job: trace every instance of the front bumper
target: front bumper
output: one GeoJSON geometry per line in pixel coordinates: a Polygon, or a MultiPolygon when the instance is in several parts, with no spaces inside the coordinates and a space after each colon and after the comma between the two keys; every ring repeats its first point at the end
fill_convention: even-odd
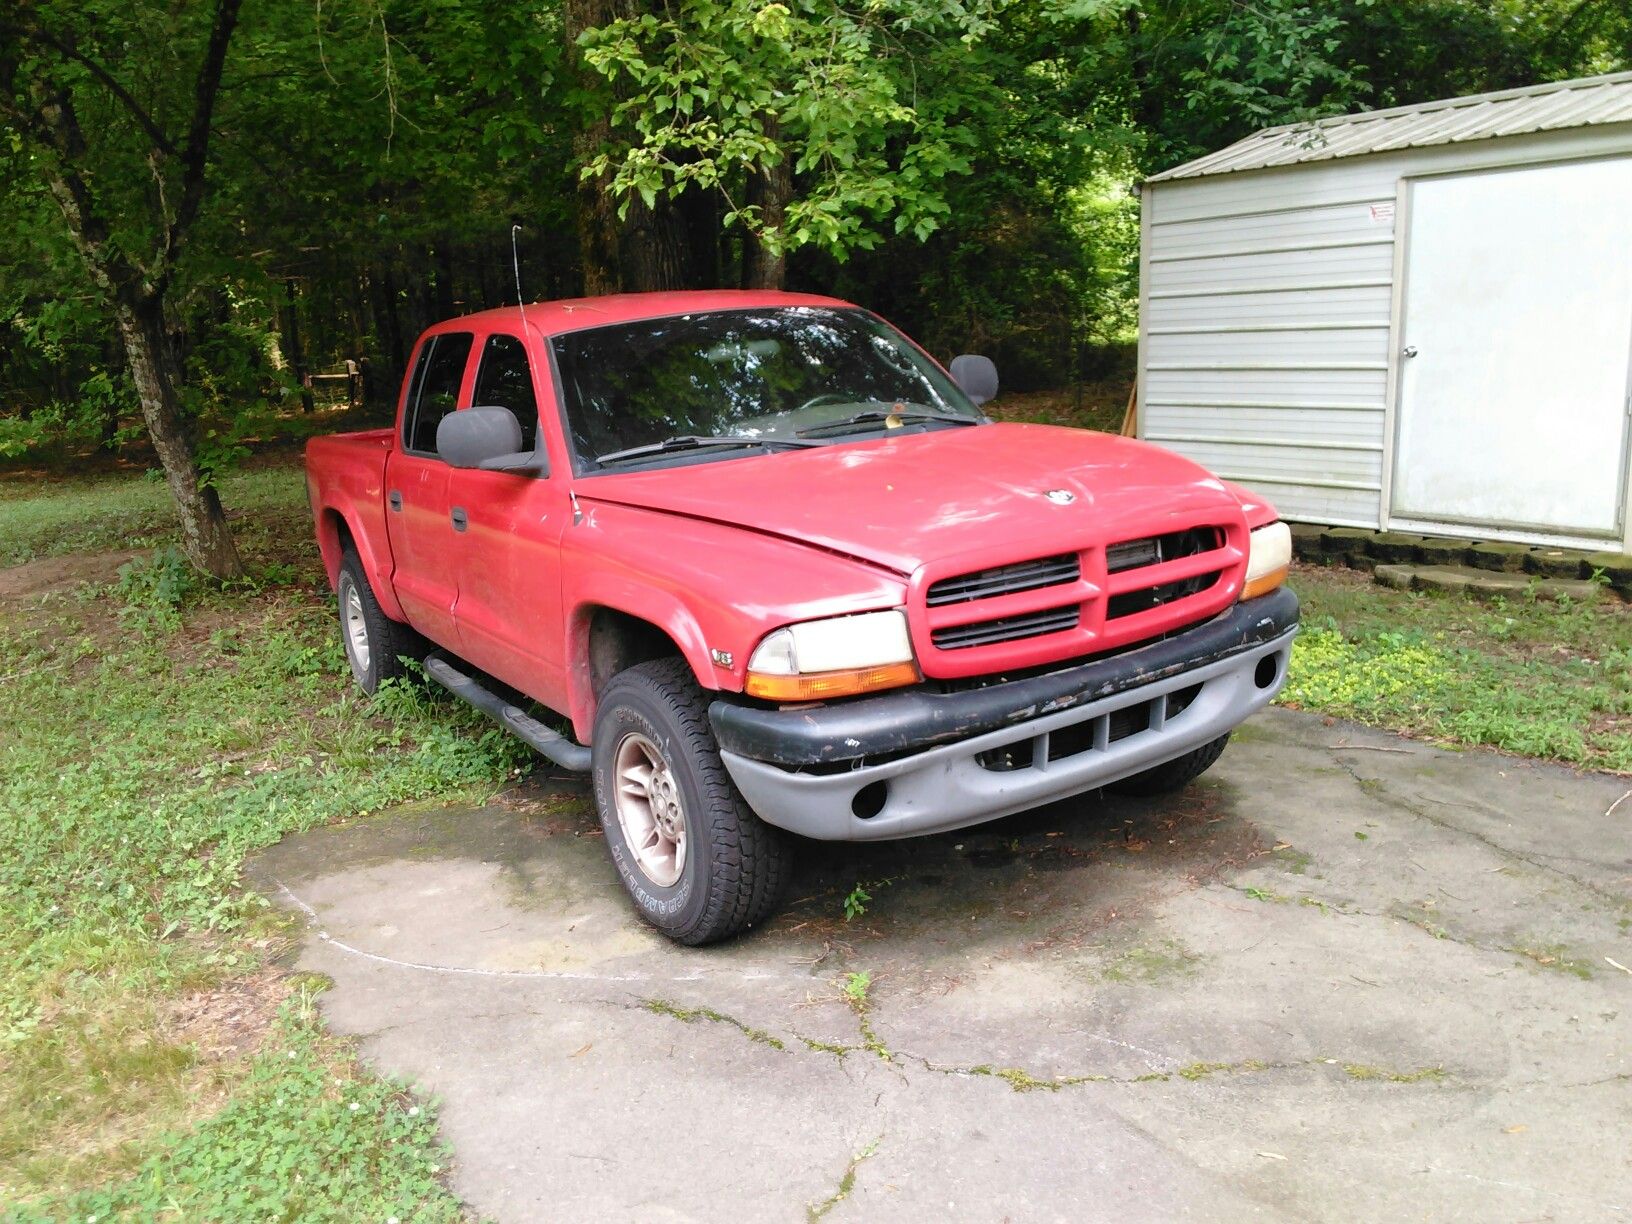
{"type": "Polygon", "coordinates": [[[751,807],[766,821],[805,836],[826,840],[884,840],[956,829],[1092,790],[1183,755],[1224,734],[1269,702],[1282,686],[1299,613],[1297,597],[1283,587],[1163,641],[1044,675],[951,693],[917,689],[834,705],[775,711],[716,700],[709,711],[727,769],[751,807]]]}

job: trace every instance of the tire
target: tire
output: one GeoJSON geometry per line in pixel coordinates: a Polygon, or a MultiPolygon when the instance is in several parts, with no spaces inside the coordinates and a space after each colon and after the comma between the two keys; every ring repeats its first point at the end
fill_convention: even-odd
{"type": "Polygon", "coordinates": [[[1109,785],[1107,789],[1113,793],[1134,796],[1155,796],[1170,793],[1182,789],[1212,766],[1221,756],[1230,740],[1230,732],[1184,755],[1109,785]]]}
{"type": "Polygon", "coordinates": [[[617,674],[600,696],[592,741],[594,794],[608,852],[641,918],[676,942],[696,946],[725,939],[759,924],[776,909],[788,876],[789,850],[784,834],[760,820],[740,797],[725,768],[707,718],[707,700],[683,658],[648,661],[617,674]]]}
{"type": "Polygon", "coordinates": [[[336,586],[342,643],[354,678],[365,693],[374,694],[383,681],[408,674],[409,669],[403,660],[423,658],[426,648],[425,640],[408,625],[389,618],[381,609],[355,552],[348,547],[343,554],[336,586]]]}

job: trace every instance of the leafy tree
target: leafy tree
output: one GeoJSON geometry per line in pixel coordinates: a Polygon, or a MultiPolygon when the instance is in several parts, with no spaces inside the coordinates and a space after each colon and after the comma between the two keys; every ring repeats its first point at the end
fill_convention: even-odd
{"type": "Polygon", "coordinates": [[[0,19],[0,108],[14,135],[27,143],[29,161],[58,208],[91,282],[116,322],[148,431],[179,511],[184,549],[196,566],[222,579],[240,575],[243,569],[214,488],[203,480],[181,395],[177,340],[165,309],[205,196],[215,109],[241,0],[217,0],[210,6],[103,3],[92,5],[21,3],[0,19]],[[186,72],[166,71],[175,59],[188,64],[186,72]]]}

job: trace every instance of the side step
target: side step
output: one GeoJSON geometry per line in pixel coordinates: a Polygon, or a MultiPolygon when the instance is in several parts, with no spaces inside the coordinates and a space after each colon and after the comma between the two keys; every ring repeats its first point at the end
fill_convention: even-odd
{"type": "Polygon", "coordinates": [[[568,770],[587,773],[591,767],[591,749],[571,741],[541,723],[475,679],[458,670],[440,655],[431,655],[424,663],[426,674],[447,691],[485,713],[551,761],[568,770]]]}

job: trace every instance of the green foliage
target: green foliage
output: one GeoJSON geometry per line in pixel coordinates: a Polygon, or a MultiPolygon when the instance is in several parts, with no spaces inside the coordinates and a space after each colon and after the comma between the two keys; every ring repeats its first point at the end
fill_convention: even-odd
{"type": "Polygon", "coordinates": [[[126,610],[156,616],[167,626],[179,625],[179,610],[184,602],[200,588],[199,574],[176,545],[167,545],[148,556],[140,556],[119,567],[116,590],[126,605],[126,610]]]}
{"type": "Polygon", "coordinates": [[[646,11],[585,32],[580,39],[587,62],[619,88],[611,116],[615,142],[586,162],[584,176],[609,179],[627,211],[631,195],[652,206],[660,193],[672,196],[689,187],[720,190],[725,198],[724,224],[743,223],[776,251],[815,246],[838,257],[874,247],[884,231],[927,238],[950,212],[942,180],[969,172],[975,136],[966,121],[967,89],[987,87],[980,73],[967,71],[972,50],[993,23],[993,7],[982,0],[950,5],[913,0],[885,0],[854,6],[823,0],[762,4],[749,0],[691,0],[681,13],[646,11]],[[743,179],[787,161],[799,186],[778,225],[743,195],[743,179]]]}
{"type": "Polygon", "coordinates": [[[1464,599],[1390,591],[1337,572],[1303,570],[1293,582],[1305,604],[1305,627],[1296,644],[1283,702],[1379,726],[1599,768],[1632,770],[1632,612],[1615,599],[1581,603],[1532,599],[1484,604],[1464,599]]]}
{"type": "Polygon", "coordinates": [[[451,1156],[436,1135],[434,1111],[414,1099],[402,1086],[366,1075],[353,1056],[320,1029],[309,991],[304,991],[285,1010],[265,1050],[254,1061],[230,1104],[200,1126],[163,1144],[126,1179],[104,1188],[33,1203],[15,1214],[16,1221],[182,1218],[222,1220],[371,1220],[458,1221],[463,1216],[459,1205],[440,1180],[451,1156]]]}
{"type": "Polygon", "coordinates": [[[843,901],[843,912],[847,922],[866,914],[867,904],[873,899],[871,894],[862,883],[858,882],[846,896],[843,901]]]}

